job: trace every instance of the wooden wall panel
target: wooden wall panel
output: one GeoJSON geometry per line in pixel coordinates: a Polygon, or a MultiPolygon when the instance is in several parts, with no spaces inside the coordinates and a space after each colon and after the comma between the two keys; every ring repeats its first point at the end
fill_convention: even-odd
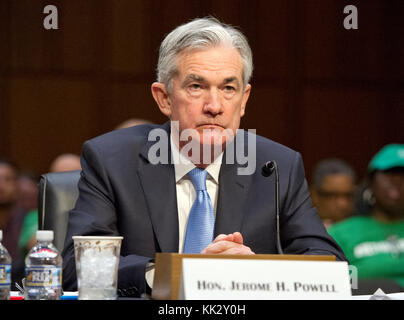
{"type": "Polygon", "coordinates": [[[0,74],[4,76],[5,69],[8,65],[7,63],[9,59],[10,51],[10,41],[9,37],[11,32],[9,20],[11,13],[11,7],[9,3],[2,1],[0,4],[0,39],[1,43],[0,58],[0,74]]]}
{"type": "Polygon", "coordinates": [[[266,86],[253,85],[249,100],[246,109],[246,113],[241,122],[241,128],[246,130],[251,129],[256,129],[256,133],[278,142],[285,143],[289,140],[290,134],[291,121],[288,118],[287,108],[285,108],[286,94],[287,96],[286,90],[277,88],[270,88],[266,86]]]}
{"type": "Polygon", "coordinates": [[[113,84],[111,87],[111,105],[106,112],[104,116],[110,119],[111,127],[115,126],[129,118],[143,118],[158,123],[163,123],[168,120],[160,111],[151,94],[150,83],[143,83],[135,84],[129,83],[131,84],[113,84]]]}
{"type": "Polygon", "coordinates": [[[107,61],[107,70],[118,72],[128,73],[140,76],[149,75],[153,69],[152,65],[156,62],[151,60],[151,38],[153,37],[150,12],[151,12],[151,2],[136,0],[127,0],[109,3],[111,12],[103,27],[111,30],[111,39],[106,38],[112,42],[107,47],[107,51],[110,57],[110,61],[107,61]]]}
{"type": "Polygon", "coordinates": [[[204,8],[207,6],[201,1],[178,0],[174,1],[156,0],[152,2],[151,11],[148,13],[152,16],[153,28],[153,41],[156,46],[157,47],[167,33],[180,24],[187,22],[194,18],[204,16],[208,14],[208,10],[204,8]]]}
{"type": "Polygon", "coordinates": [[[404,85],[403,81],[404,77],[404,62],[402,58],[404,53],[403,39],[404,21],[404,3],[400,0],[392,0],[387,2],[383,2],[384,6],[382,13],[381,11],[382,29],[382,34],[383,44],[380,50],[383,52],[384,78],[388,84],[388,88],[394,87],[398,88],[397,84],[400,84],[401,91],[404,91],[404,85]]]}
{"type": "Polygon", "coordinates": [[[330,79],[365,81],[379,79],[383,68],[381,50],[383,45],[381,20],[384,7],[381,1],[363,1],[357,4],[359,29],[355,30],[346,30],[343,26],[343,21],[346,16],[343,12],[344,7],[348,4],[344,1],[320,1],[312,0],[306,2],[305,11],[305,24],[301,27],[305,28],[305,45],[301,48],[305,61],[305,72],[308,78],[326,80],[330,79]]]}
{"type": "Polygon", "coordinates": [[[206,1],[206,10],[208,14],[213,16],[222,21],[243,27],[244,32],[248,32],[245,30],[246,22],[250,15],[249,11],[253,9],[258,1],[249,4],[245,1],[241,0],[235,0],[232,4],[233,10],[229,10],[228,2],[224,1],[206,1]]]}
{"type": "Polygon", "coordinates": [[[351,163],[359,173],[363,174],[369,160],[373,153],[385,143],[385,137],[383,133],[376,130],[383,127],[379,93],[374,91],[356,90],[320,89],[308,89],[305,93],[301,112],[303,127],[301,132],[303,144],[301,152],[306,163],[306,173],[310,174],[312,166],[321,159],[329,157],[339,157],[351,163]]]}
{"type": "Polygon", "coordinates": [[[8,95],[8,76],[7,71],[10,54],[10,38],[9,40],[10,28],[9,19],[11,11],[10,4],[7,2],[0,2],[0,40],[1,44],[0,57],[0,155],[6,155],[8,151],[8,122],[6,121],[7,117],[8,109],[8,103],[7,99],[8,95]]]}
{"type": "MultiPolygon", "coordinates": [[[[99,38],[99,30],[104,21],[99,21],[96,16],[97,8],[101,4],[96,0],[88,0],[84,1],[64,1],[58,10],[60,13],[60,28],[56,31],[48,31],[44,33],[47,35],[55,35],[56,33],[61,52],[60,61],[58,64],[58,69],[62,69],[70,73],[82,75],[88,73],[97,69],[97,60],[99,56],[97,49],[97,42],[99,38]]],[[[52,46],[48,49],[52,51],[52,46]]]]}
{"type": "Polygon", "coordinates": [[[80,153],[82,142],[92,137],[93,125],[90,112],[92,95],[91,86],[86,82],[49,78],[36,79],[30,78],[16,78],[11,80],[10,89],[10,103],[13,107],[9,110],[10,134],[10,152],[22,168],[34,168],[40,173],[47,172],[50,161],[60,153],[69,152],[80,153]]]}
{"type": "Polygon", "coordinates": [[[11,46],[11,54],[9,64],[13,69],[26,69],[39,71],[44,69],[47,61],[43,58],[47,47],[43,35],[43,10],[44,6],[41,1],[20,0],[22,1],[9,1],[10,7],[10,16],[8,19],[10,34],[9,34],[11,46]]]}
{"type": "Polygon", "coordinates": [[[315,162],[324,157],[339,156],[353,163],[359,171],[363,170],[369,159],[382,145],[394,141],[403,143],[404,46],[402,39],[404,27],[404,2],[400,0],[354,0],[349,3],[356,5],[359,11],[359,30],[344,30],[342,23],[344,18],[343,9],[347,2],[342,0],[272,0],[173,1],[153,0],[56,0],[51,2],[59,9],[59,30],[48,31],[43,28],[43,7],[49,3],[44,0],[2,0],[0,4],[0,40],[4,38],[0,52],[0,153],[15,158],[23,168],[44,172],[53,157],[62,152],[79,151],[84,140],[111,130],[120,122],[130,117],[142,117],[160,124],[166,120],[159,111],[150,93],[150,85],[154,81],[159,45],[165,35],[178,25],[195,18],[210,14],[239,27],[247,36],[253,51],[255,68],[252,81],[253,88],[246,114],[241,123],[243,128],[257,129],[257,133],[292,147],[302,153],[308,175],[315,162]]]}
{"type": "Polygon", "coordinates": [[[273,85],[278,86],[287,84],[290,73],[291,57],[296,52],[290,51],[295,40],[296,33],[293,38],[289,37],[291,20],[287,18],[296,13],[292,10],[291,1],[282,1],[270,3],[261,0],[254,8],[254,12],[261,12],[258,16],[249,22],[254,26],[251,33],[249,41],[253,51],[255,67],[253,81],[266,83],[266,85],[273,85]]]}
{"type": "Polygon", "coordinates": [[[404,87],[403,90],[392,93],[388,95],[382,95],[382,99],[381,103],[382,107],[382,123],[380,126],[384,132],[387,141],[391,142],[400,143],[404,143],[404,87]]]}
{"type": "Polygon", "coordinates": [[[7,118],[8,120],[8,108],[5,107],[9,104],[7,99],[8,95],[8,80],[4,76],[0,76],[0,155],[7,155],[9,151],[9,128],[7,118]]]}

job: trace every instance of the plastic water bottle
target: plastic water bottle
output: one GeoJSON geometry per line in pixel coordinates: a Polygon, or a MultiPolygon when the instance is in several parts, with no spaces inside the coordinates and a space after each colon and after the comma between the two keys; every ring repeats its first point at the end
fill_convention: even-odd
{"type": "Polygon", "coordinates": [[[53,244],[54,235],[53,231],[38,230],[36,234],[37,242],[35,246],[29,251],[25,260],[25,273],[26,277],[25,282],[25,300],[59,300],[61,295],[62,287],[62,258],[55,246],[53,244]]]}
{"type": "Polygon", "coordinates": [[[3,237],[3,233],[1,229],[0,232],[0,300],[8,300],[10,296],[11,276],[11,266],[12,260],[6,248],[3,246],[1,242],[3,237]]]}

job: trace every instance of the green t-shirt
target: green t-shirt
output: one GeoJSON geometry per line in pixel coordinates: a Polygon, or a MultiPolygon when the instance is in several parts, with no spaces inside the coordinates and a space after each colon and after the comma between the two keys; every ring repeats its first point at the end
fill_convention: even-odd
{"type": "Polygon", "coordinates": [[[23,255],[27,255],[27,251],[26,247],[28,243],[33,236],[35,236],[36,232],[38,229],[38,210],[34,210],[27,213],[23,221],[22,229],[21,232],[19,240],[19,247],[23,255]]]}
{"type": "Polygon", "coordinates": [[[365,216],[360,216],[347,219],[330,227],[328,231],[341,247],[349,261],[350,264],[356,266],[358,271],[358,278],[366,279],[377,278],[384,278],[394,280],[404,287],[404,220],[397,222],[380,222],[371,217],[365,216]]]}

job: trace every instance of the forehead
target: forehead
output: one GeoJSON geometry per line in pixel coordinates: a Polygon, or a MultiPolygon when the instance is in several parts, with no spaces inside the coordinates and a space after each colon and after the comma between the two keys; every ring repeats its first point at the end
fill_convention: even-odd
{"type": "Polygon", "coordinates": [[[376,172],[375,177],[375,179],[381,180],[392,179],[404,179],[404,168],[398,168],[396,169],[389,170],[385,171],[382,171],[376,172]]]}
{"type": "Polygon", "coordinates": [[[349,189],[353,188],[354,184],[352,177],[346,174],[331,174],[326,176],[325,176],[322,182],[322,186],[324,189],[331,190],[349,189]]]}
{"type": "Polygon", "coordinates": [[[177,55],[178,73],[179,78],[184,78],[191,74],[199,75],[205,78],[210,76],[215,77],[235,77],[241,81],[243,68],[242,59],[240,53],[236,48],[222,47],[213,47],[208,49],[198,50],[186,50],[177,55]]]}

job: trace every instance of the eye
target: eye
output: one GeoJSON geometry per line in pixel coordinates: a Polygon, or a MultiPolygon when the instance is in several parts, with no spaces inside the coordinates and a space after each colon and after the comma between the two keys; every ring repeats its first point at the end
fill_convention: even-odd
{"type": "Polygon", "coordinates": [[[193,83],[189,83],[191,84],[187,85],[186,89],[189,95],[193,97],[198,97],[202,94],[203,86],[199,83],[195,82],[193,83]]]}
{"type": "Polygon", "coordinates": [[[224,88],[224,91],[229,92],[234,92],[236,90],[235,87],[228,85],[227,84],[224,88]]]}
{"type": "Polygon", "coordinates": [[[189,85],[189,88],[192,90],[199,90],[201,88],[200,84],[196,83],[193,83],[189,85]]]}

